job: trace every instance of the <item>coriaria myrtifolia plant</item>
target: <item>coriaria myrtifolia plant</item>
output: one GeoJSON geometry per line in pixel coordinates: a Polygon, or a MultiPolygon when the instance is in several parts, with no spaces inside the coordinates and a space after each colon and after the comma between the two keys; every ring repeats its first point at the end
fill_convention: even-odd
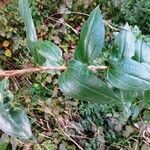
{"type": "MultiPolygon", "coordinates": [[[[55,44],[49,41],[42,41],[38,40],[36,32],[27,0],[19,0],[19,7],[22,18],[24,22],[26,31],[28,48],[30,51],[34,59],[34,64],[37,64],[37,68],[22,70],[17,70],[16,72],[10,71],[1,71],[0,76],[9,76],[35,71],[44,71],[53,70],[57,71],[66,70],[59,76],[59,86],[61,90],[66,96],[85,101],[103,104],[116,105],[120,111],[124,111],[131,106],[132,102],[137,96],[140,97],[143,102],[143,106],[149,108],[150,104],[149,96],[150,94],[150,39],[142,34],[136,25],[133,29],[127,24],[121,28],[119,32],[114,33],[114,40],[109,46],[109,50],[107,54],[102,50],[104,46],[105,32],[104,22],[99,7],[96,7],[91,13],[88,19],[84,24],[82,28],[79,42],[75,50],[74,58],[68,62],[67,66],[64,66],[64,62],[61,49],[55,44]],[[104,76],[103,80],[97,77],[94,72],[98,69],[103,69],[103,74],[104,76]]],[[[10,135],[25,139],[30,139],[33,137],[30,126],[29,120],[24,112],[21,108],[17,108],[11,105],[13,94],[8,89],[8,80],[6,79],[1,81],[0,86],[1,91],[0,94],[0,129],[10,135]]]]}

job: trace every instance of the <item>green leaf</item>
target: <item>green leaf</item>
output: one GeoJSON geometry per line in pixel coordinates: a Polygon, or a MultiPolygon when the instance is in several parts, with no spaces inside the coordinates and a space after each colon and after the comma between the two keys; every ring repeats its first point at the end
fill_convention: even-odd
{"type": "Polygon", "coordinates": [[[133,55],[134,57],[135,47],[135,37],[132,31],[131,30],[130,26],[127,23],[116,36],[114,41],[114,45],[117,49],[116,50],[116,57],[119,58],[132,58],[133,55]]]}
{"type": "Polygon", "coordinates": [[[123,100],[121,101],[127,102],[131,102],[132,104],[133,100],[137,97],[137,92],[135,91],[136,92],[125,90],[118,90],[118,93],[119,97],[123,100]]]}
{"type": "Polygon", "coordinates": [[[135,99],[137,96],[137,92],[133,91],[129,91],[125,90],[115,89],[115,92],[118,96],[118,98],[119,96],[121,101],[122,99],[123,106],[121,114],[119,118],[120,118],[119,120],[123,122],[126,122],[131,115],[132,113],[132,106],[133,106],[132,104],[135,99]]]}
{"type": "Polygon", "coordinates": [[[9,81],[7,79],[0,81],[0,129],[4,132],[10,135],[15,136],[22,138],[27,139],[31,138],[32,134],[30,127],[30,125],[28,119],[26,115],[22,109],[17,109],[15,110],[12,106],[11,108],[11,103],[13,99],[13,95],[9,89],[9,81]]]}
{"type": "Polygon", "coordinates": [[[29,7],[28,0],[19,0],[19,7],[21,15],[25,24],[26,32],[27,32],[27,36],[28,46],[33,56],[35,61],[38,65],[49,66],[58,66],[63,64],[62,53],[59,47],[54,44],[54,43],[47,41],[38,41],[37,37],[36,32],[33,21],[31,14],[30,8],[29,7]]]}
{"type": "Polygon", "coordinates": [[[3,150],[7,150],[8,148],[8,143],[6,143],[0,142],[0,149],[3,150]]]}
{"type": "Polygon", "coordinates": [[[38,41],[28,41],[28,45],[29,49],[31,52],[34,59],[35,63],[41,66],[43,65],[45,61],[44,57],[42,57],[40,53],[38,51],[38,44],[37,46],[38,41]]]}
{"type": "Polygon", "coordinates": [[[122,98],[123,104],[123,109],[122,114],[120,118],[121,120],[126,122],[131,115],[132,113],[132,103],[137,96],[137,92],[132,91],[120,90],[119,89],[120,95],[121,100],[122,98]]]}
{"type": "Polygon", "coordinates": [[[22,109],[16,109],[12,107],[8,109],[5,109],[1,107],[0,110],[0,129],[4,132],[12,136],[18,137],[24,139],[29,139],[33,137],[31,130],[29,121],[26,115],[22,109]]]}
{"type": "Polygon", "coordinates": [[[87,66],[76,60],[73,60],[69,62],[69,64],[68,69],[63,73],[59,79],[59,84],[60,88],[64,93],[67,96],[81,100],[90,102],[94,102],[102,104],[109,104],[114,103],[117,105],[121,105],[121,101],[119,99],[111,89],[103,82],[98,78],[95,75],[95,74],[88,69],[87,66]]]}
{"type": "Polygon", "coordinates": [[[37,49],[41,56],[44,57],[45,61],[46,60],[44,64],[44,66],[59,66],[63,65],[62,52],[60,48],[56,45],[53,43],[49,41],[38,41],[37,44],[37,49]]]}
{"type": "Polygon", "coordinates": [[[59,66],[63,65],[62,51],[61,50],[58,46],[53,43],[49,41],[35,41],[37,42],[32,42],[33,50],[33,51],[38,53],[38,56],[35,55],[36,62],[41,65],[44,66],[59,66]]]}
{"type": "Polygon", "coordinates": [[[85,22],[81,31],[80,41],[79,42],[75,52],[75,58],[80,61],[84,63],[91,64],[95,58],[98,58],[101,54],[104,43],[105,31],[104,24],[99,6],[92,11],[87,21],[85,22]]]}
{"type": "Polygon", "coordinates": [[[150,54],[149,56],[150,52],[150,41],[146,39],[148,38],[144,37],[139,37],[141,38],[137,39],[136,44],[135,59],[135,60],[139,62],[144,63],[150,64],[150,54]]]}
{"type": "Polygon", "coordinates": [[[1,81],[0,84],[0,106],[2,107],[6,105],[8,105],[6,104],[12,100],[14,96],[13,95],[9,89],[9,81],[6,79],[5,79],[1,81]]]}
{"type": "Polygon", "coordinates": [[[27,35],[27,39],[32,41],[36,41],[37,40],[37,36],[36,31],[34,25],[34,24],[31,13],[28,2],[28,0],[19,0],[19,7],[20,13],[25,25],[27,35]]]}
{"type": "MultiPolygon", "coordinates": [[[[143,120],[146,121],[150,121],[150,106],[149,104],[149,109],[145,110],[143,113],[143,120]]],[[[143,150],[145,150],[144,148],[143,150]]],[[[148,107],[147,106],[147,108],[148,108],[148,107]]]]}
{"type": "Polygon", "coordinates": [[[144,102],[145,108],[146,108],[150,109],[150,90],[146,91],[144,93],[144,102]]]}
{"type": "Polygon", "coordinates": [[[107,72],[107,78],[110,83],[115,87],[124,90],[129,90],[142,91],[150,89],[150,71],[146,66],[135,61],[130,59],[124,59],[120,60],[121,59],[117,60],[108,62],[110,63],[110,66],[107,72]]]}
{"type": "Polygon", "coordinates": [[[27,36],[27,41],[29,49],[31,52],[34,58],[36,63],[40,65],[42,65],[44,61],[44,59],[39,53],[36,48],[36,43],[38,40],[35,27],[34,24],[31,13],[28,2],[28,0],[19,0],[19,8],[21,16],[24,22],[27,36]]]}

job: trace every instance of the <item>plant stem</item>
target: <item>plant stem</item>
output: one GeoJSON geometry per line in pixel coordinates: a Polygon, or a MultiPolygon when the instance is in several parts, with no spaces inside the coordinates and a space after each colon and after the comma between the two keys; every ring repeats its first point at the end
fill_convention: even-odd
{"type": "MultiPolygon", "coordinates": [[[[56,67],[52,66],[48,66],[46,67],[39,67],[29,68],[18,70],[14,70],[0,71],[0,77],[11,77],[24,74],[36,72],[45,71],[51,71],[49,70],[56,71],[63,71],[67,69],[67,67],[65,66],[60,66],[56,67]]],[[[107,68],[107,66],[88,66],[89,69],[94,70],[106,70],[107,68]]]]}

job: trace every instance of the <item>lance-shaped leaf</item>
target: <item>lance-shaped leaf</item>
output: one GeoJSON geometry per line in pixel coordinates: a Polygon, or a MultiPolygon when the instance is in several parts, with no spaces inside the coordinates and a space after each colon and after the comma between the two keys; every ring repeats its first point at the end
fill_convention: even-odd
{"type": "Polygon", "coordinates": [[[105,32],[104,23],[102,17],[101,12],[99,8],[100,7],[96,7],[91,13],[87,21],[85,22],[81,31],[80,39],[77,47],[75,53],[75,58],[80,61],[84,63],[91,64],[92,64],[93,60],[101,55],[103,44],[104,46],[104,40],[105,32]]]}
{"type": "Polygon", "coordinates": [[[16,109],[15,111],[15,108],[11,108],[7,109],[1,107],[0,110],[0,129],[4,132],[12,136],[18,137],[24,139],[29,139],[33,137],[31,130],[29,121],[26,115],[22,109],[16,109]]]}
{"type": "Polygon", "coordinates": [[[128,24],[127,23],[116,36],[114,41],[114,45],[116,48],[116,57],[119,58],[132,58],[133,55],[134,57],[135,47],[135,37],[128,24]]]}
{"type": "Polygon", "coordinates": [[[57,45],[49,41],[36,41],[34,42],[30,41],[29,44],[31,46],[29,46],[35,61],[38,65],[45,66],[59,66],[63,65],[62,51],[61,50],[57,45]]]}
{"type": "Polygon", "coordinates": [[[40,54],[37,48],[39,47],[37,45],[38,41],[28,41],[28,47],[31,52],[32,55],[35,61],[35,63],[36,63],[41,66],[43,66],[44,62],[46,61],[44,57],[40,54]]]}
{"type": "Polygon", "coordinates": [[[150,64],[150,40],[148,38],[141,36],[141,37],[137,39],[136,43],[136,47],[135,56],[136,61],[143,63],[145,63],[150,64]]]}
{"type": "Polygon", "coordinates": [[[27,37],[28,40],[35,41],[37,40],[37,36],[36,31],[34,25],[34,24],[31,13],[28,2],[28,0],[19,0],[19,7],[20,13],[25,25],[27,37]]]}
{"type": "Polygon", "coordinates": [[[43,58],[44,56],[45,61],[44,66],[59,66],[63,65],[62,52],[60,48],[56,45],[53,43],[49,41],[38,41],[37,43],[37,47],[38,51],[43,58]]]}
{"type": "Polygon", "coordinates": [[[11,107],[11,103],[13,99],[13,95],[9,89],[9,81],[5,79],[0,82],[0,129],[6,133],[12,136],[16,136],[25,139],[30,139],[32,136],[32,134],[30,126],[29,121],[26,115],[22,109],[13,109],[15,108],[11,107]]]}
{"type": "Polygon", "coordinates": [[[114,87],[125,90],[133,90],[138,91],[138,90],[142,91],[150,89],[150,71],[148,67],[147,67],[143,64],[141,64],[136,61],[129,59],[119,59],[121,60],[111,61],[110,62],[110,66],[107,73],[107,78],[108,80],[114,87]]]}
{"type": "Polygon", "coordinates": [[[35,62],[39,65],[47,66],[48,65],[55,66],[62,65],[62,53],[59,47],[52,43],[53,42],[43,41],[38,41],[37,37],[36,32],[33,21],[31,14],[30,8],[29,7],[28,0],[19,0],[19,7],[21,15],[25,24],[26,31],[27,35],[27,38],[28,46],[34,58],[35,62]]]}
{"type": "Polygon", "coordinates": [[[114,92],[102,81],[98,78],[95,75],[92,71],[87,68],[87,66],[76,60],[73,60],[69,62],[69,64],[68,69],[63,73],[59,79],[59,86],[66,96],[74,98],[85,101],[94,102],[102,104],[107,104],[116,103],[116,105],[121,105],[121,102],[114,92]]]}
{"type": "Polygon", "coordinates": [[[19,0],[19,7],[20,13],[25,25],[27,39],[28,47],[32,54],[34,58],[36,63],[40,65],[42,65],[43,61],[44,61],[42,56],[40,55],[35,47],[35,46],[34,42],[38,40],[34,24],[32,17],[30,8],[29,7],[28,0],[19,0]]]}

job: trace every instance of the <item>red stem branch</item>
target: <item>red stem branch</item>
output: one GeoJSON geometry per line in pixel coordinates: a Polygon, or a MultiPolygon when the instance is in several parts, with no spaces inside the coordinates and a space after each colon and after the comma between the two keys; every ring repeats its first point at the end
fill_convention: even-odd
{"type": "MultiPolygon", "coordinates": [[[[0,77],[10,77],[24,74],[29,73],[44,71],[51,71],[49,70],[58,71],[63,71],[68,68],[65,66],[60,66],[56,67],[52,66],[47,66],[49,67],[39,67],[29,68],[18,70],[14,70],[0,71],[0,77]]],[[[88,68],[92,70],[103,70],[107,69],[107,66],[89,66],[88,68]]]]}

